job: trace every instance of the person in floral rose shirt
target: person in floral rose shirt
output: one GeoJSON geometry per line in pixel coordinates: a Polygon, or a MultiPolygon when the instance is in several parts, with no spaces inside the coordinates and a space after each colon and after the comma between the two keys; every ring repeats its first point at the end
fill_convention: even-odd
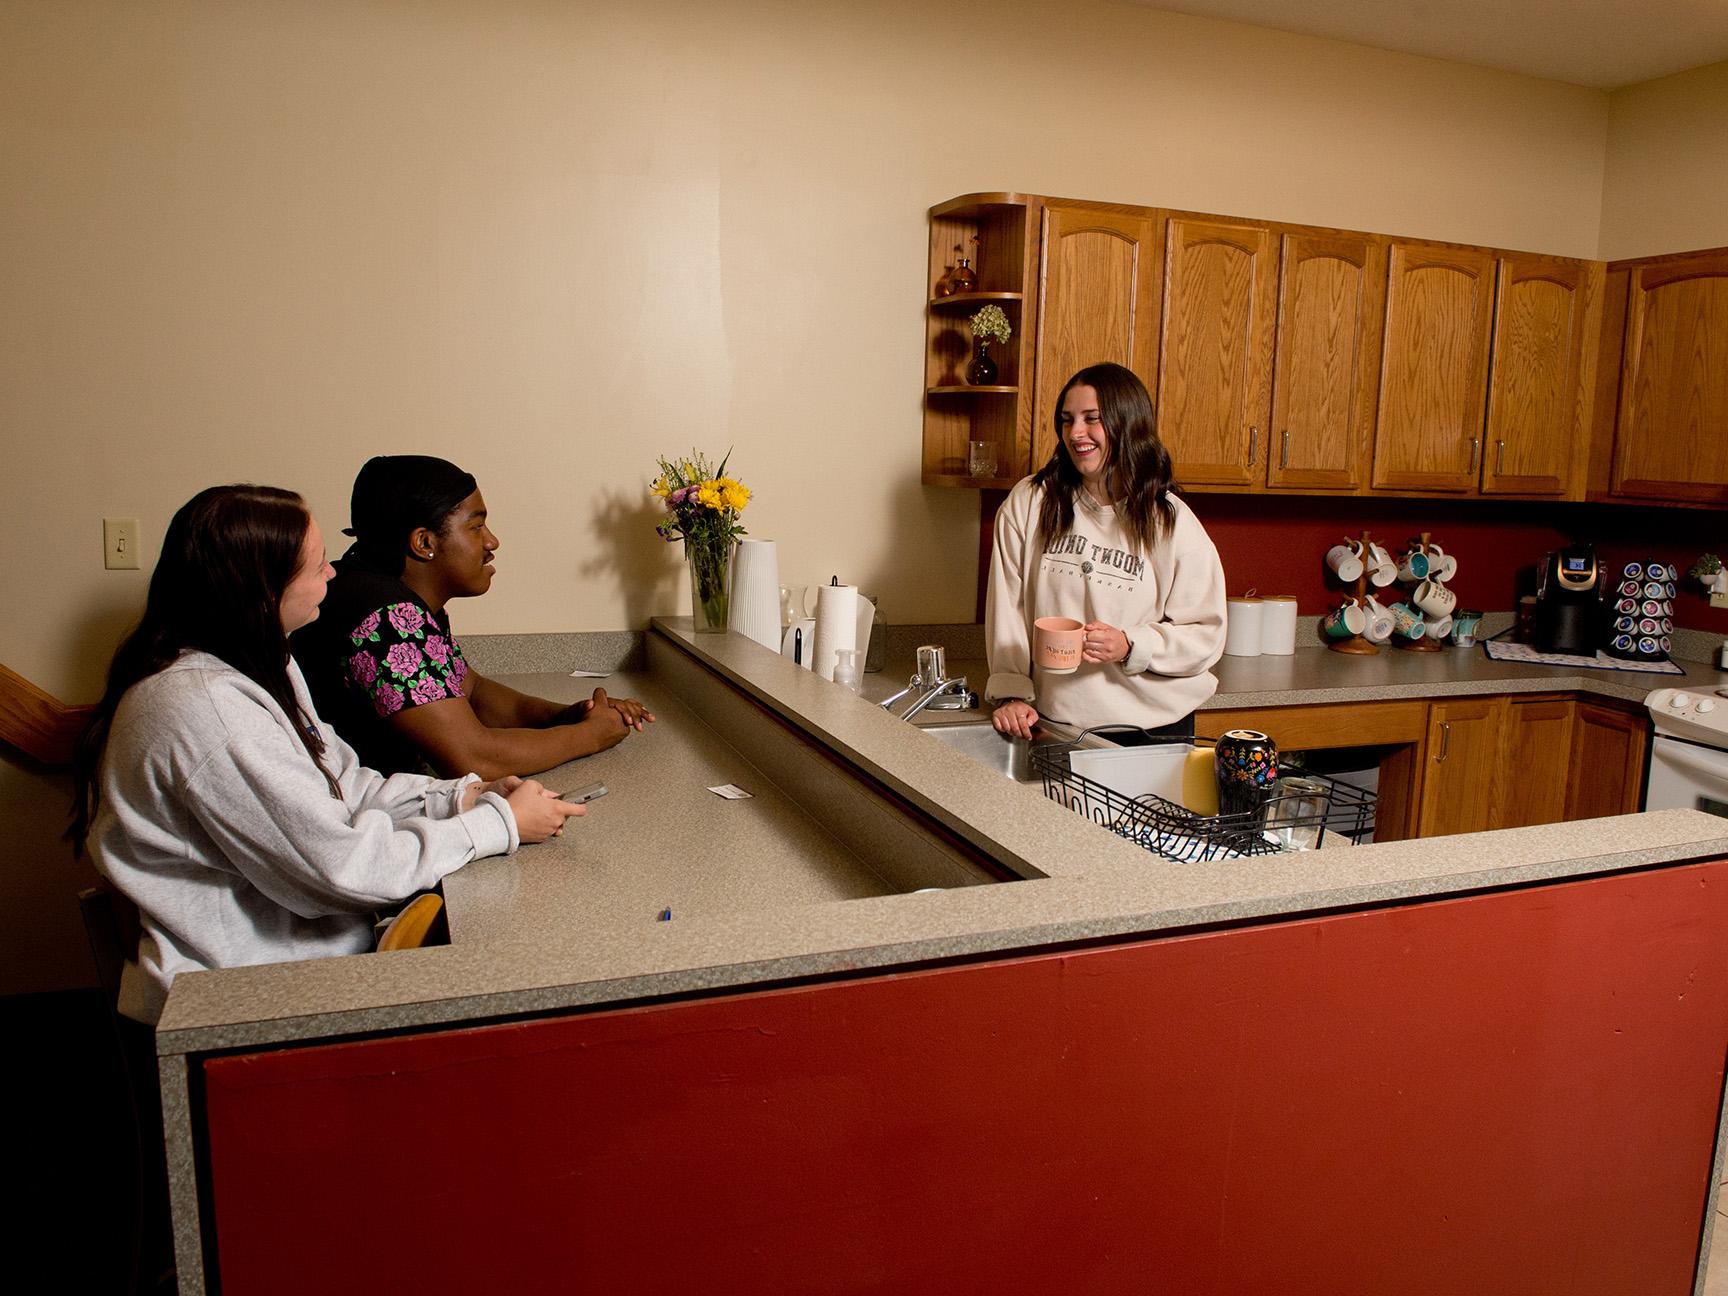
{"type": "Polygon", "coordinates": [[[355,747],[366,764],[386,772],[429,770],[448,776],[474,772],[485,778],[534,773],[607,749],[654,720],[643,704],[596,689],[591,699],[568,706],[517,692],[472,670],[452,633],[446,607],[450,599],[483,595],[490,586],[498,540],[489,529],[486,506],[473,477],[448,461],[425,456],[380,456],[367,461],[355,481],[351,506],[353,544],[337,565],[320,618],[293,637],[293,649],[320,713],[355,747]]]}

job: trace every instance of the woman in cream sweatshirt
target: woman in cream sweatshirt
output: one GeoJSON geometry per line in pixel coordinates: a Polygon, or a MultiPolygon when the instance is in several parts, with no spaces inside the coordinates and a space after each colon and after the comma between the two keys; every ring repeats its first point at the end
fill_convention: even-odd
{"type": "Polygon", "coordinates": [[[1171,456],[1156,434],[1150,394],[1132,371],[1113,363],[1086,367],[1067,381],[1056,403],[1057,448],[1039,472],[1017,484],[997,513],[986,615],[989,699],[997,703],[992,722],[1000,732],[1027,738],[1041,717],[1080,727],[1125,723],[1175,734],[1192,733],[1192,712],[1217,689],[1210,668],[1222,655],[1225,633],[1225,582],[1217,552],[1196,516],[1171,491],[1171,456]],[[1071,618],[1085,624],[1081,663],[1071,675],[1046,672],[1033,663],[1034,621],[1050,616],[1071,618]]]}

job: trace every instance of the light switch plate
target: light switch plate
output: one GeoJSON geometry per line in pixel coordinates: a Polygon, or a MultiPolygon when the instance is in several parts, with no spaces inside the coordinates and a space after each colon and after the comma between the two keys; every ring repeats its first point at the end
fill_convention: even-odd
{"type": "Polygon", "coordinates": [[[137,518],[103,518],[104,553],[104,567],[111,570],[136,570],[140,568],[139,552],[139,524],[137,518]]]}
{"type": "Polygon", "coordinates": [[[1710,606],[1714,608],[1728,608],[1728,593],[1722,593],[1712,592],[1710,595],[1710,606]]]}

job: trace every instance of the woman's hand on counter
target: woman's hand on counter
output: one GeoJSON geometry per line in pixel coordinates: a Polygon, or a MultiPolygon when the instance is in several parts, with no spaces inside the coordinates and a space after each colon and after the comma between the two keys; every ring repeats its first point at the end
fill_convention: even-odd
{"type": "Polygon", "coordinates": [[[561,834],[564,823],[568,818],[586,814],[586,806],[566,803],[537,780],[517,780],[517,786],[505,796],[517,823],[519,839],[526,844],[537,843],[561,834]]]}
{"type": "Polygon", "coordinates": [[[1029,704],[1019,699],[1011,699],[998,704],[991,716],[992,724],[997,731],[1012,737],[1030,739],[1039,721],[1039,713],[1029,704]]]}
{"type": "Polygon", "coordinates": [[[1130,644],[1125,632],[1118,628],[1101,622],[1089,622],[1083,628],[1084,637],[1082,655],[1084,661],[1098,663],[1108,663],[1126,660],[1130,652],[1130,644]]]}

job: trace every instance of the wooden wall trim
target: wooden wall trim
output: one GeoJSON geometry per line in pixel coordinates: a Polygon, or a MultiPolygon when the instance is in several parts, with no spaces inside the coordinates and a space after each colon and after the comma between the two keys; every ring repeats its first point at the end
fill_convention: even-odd
{"type": "Polygon", "coordinates": [[[68,705],[55,698],[4,665],[0,665],[0,742],[17,749],[42,764],[57,767],[69,766],[72,762],[78,738],[94,708],[90,705],[68,705]]]}

